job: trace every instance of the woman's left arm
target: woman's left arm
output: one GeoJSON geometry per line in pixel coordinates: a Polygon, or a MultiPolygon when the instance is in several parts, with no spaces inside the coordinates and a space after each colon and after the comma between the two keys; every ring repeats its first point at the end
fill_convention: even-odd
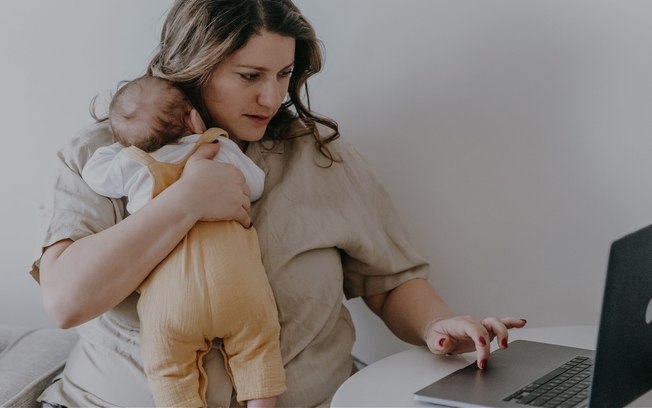
{"type": "Polygon", "coordinates": [[[497,336],[500,348],[506,348],[508,343],[508,329],[524,327],[526,320],[515,318],[486,318],[480,322],[469,316],[455,316],[427,280],[418,278],[404,282],[390,291],[375,295],[362,297],[369,308],[381,318],[394,334],[402,340],[415,345],[426,345],[435,354],[451,353],[456,354],[477,351],[477,363],[479,368],[485,368],[488,360],[490,351],[489,343],[497,336]]]}

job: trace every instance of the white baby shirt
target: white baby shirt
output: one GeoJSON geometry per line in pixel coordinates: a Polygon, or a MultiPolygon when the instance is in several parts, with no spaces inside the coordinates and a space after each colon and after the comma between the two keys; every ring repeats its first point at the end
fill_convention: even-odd
{"type": "MultiPolygon", "coordinates": [[[[127,211],[133,213],[144,205],[152,198],[153,180],[146,166],[128,157],[123,151],[125,147],[117,143],[97,149],[82,170],[82,177],[95,192],[101,195],[112,198],[128,197],[127,211]]],[[[265,174],[249,157],[247,157],[234,141],[219,135],[220,149],[214,160],[235,165],[243,174],[250,191],[252,201],[257,200],[263,193],[265,174]]],[[[168,163],[174,163],[183,159],[186,154],[192,150],[201,135],[197,134],[181,138],[178,142],[166,145],[153,152],[149,153],[155,160],[168,163]]]]}

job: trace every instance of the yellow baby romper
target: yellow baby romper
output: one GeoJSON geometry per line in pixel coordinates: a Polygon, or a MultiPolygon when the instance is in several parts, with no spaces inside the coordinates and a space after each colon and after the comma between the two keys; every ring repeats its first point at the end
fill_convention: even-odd
{"type": "MultiPolygon", "coordinates": [[[[253,227],[247,229],[235,221],[198,222],[175,248],[150,274],[139,287],[140,297],[137,306],[141,328],[141,347],[146,374],[157,406],[197,407],[206,405],[206,378],[201,359],[210,350],[212,338],[223,339],[222,349],[239,401],[277,396],[285,391],[285,376],[279,345],[280,328],[275,301],[262,263],[257,234],[253,227]]],[[[152,198],[178,179],[189,156],[202,144],[214,141],[217,136],[226,136],[222,129],[209,129],[200,138],[192,151],[177,163],[160,162],[134,146],[127,148],[129,156],[147,167],[154,181],[152,198]]]]}

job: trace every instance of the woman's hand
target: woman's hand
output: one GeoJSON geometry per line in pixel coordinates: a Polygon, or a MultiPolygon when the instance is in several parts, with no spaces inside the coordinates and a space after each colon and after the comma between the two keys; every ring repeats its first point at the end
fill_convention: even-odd
{"type": "Polygon", "coordinates": [[[429,349],[436,354],[459,354],[477,350],[477,366],[485,369],[490,351],[489,344],[497,336],[500,348],[507,348],[508,336],[508,329],[524,327],[526,323],[524,319],[510,318],[486,318],[481,323],[469,316],[447,317],[441,316],[452,316],[451,311],[427,280],[419,278],[404,282],[389,292],[363,297],[365,302],[401,340],[420,346],[425,342],[429,349]]]}
{"type": "Polygon", "coordinates": [[[250,207],[250,193],[244,177],[240,171],[234,166],[212,160],[219,151],[219,143],[202,145],[188,160],[179,182],[179,187],[183,187],[185,204],[196,216],[198,220],[207,221],[234,220],[248,228],[252,223],[249,215],[250,207]]]}
{"type": "Polygon", "coordinates": [[[425,336],[427,346],[434,354],[460,354],[477,350],[477,366],[482,369],[486,367],[490,352],[489,344],[496,337],[500,348],[508,348],[508,330],[514,328],[523,328],[527,322],[523,319],[513,318],[486,318],[480,322],[469,316],[459,316],[448,318],[436,319],[427,326],[425,336]]]}

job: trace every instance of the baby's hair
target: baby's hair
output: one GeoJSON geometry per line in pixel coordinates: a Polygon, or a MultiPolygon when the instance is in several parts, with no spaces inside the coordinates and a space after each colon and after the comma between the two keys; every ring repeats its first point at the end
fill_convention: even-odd
{"type": "Polygon", "coordinates": [[[115,140],[124,146],[129,146],[133,145],[147,152],[152,152],[167,144],[175,142],[180,138],[191,133],[187,124],[187,120],[193,107],[190,101],[181,89],[170,81],[159,77],[145,75],[127,82],[118,88],[109,105],[109,121],[112,127],[115,140]]]}

